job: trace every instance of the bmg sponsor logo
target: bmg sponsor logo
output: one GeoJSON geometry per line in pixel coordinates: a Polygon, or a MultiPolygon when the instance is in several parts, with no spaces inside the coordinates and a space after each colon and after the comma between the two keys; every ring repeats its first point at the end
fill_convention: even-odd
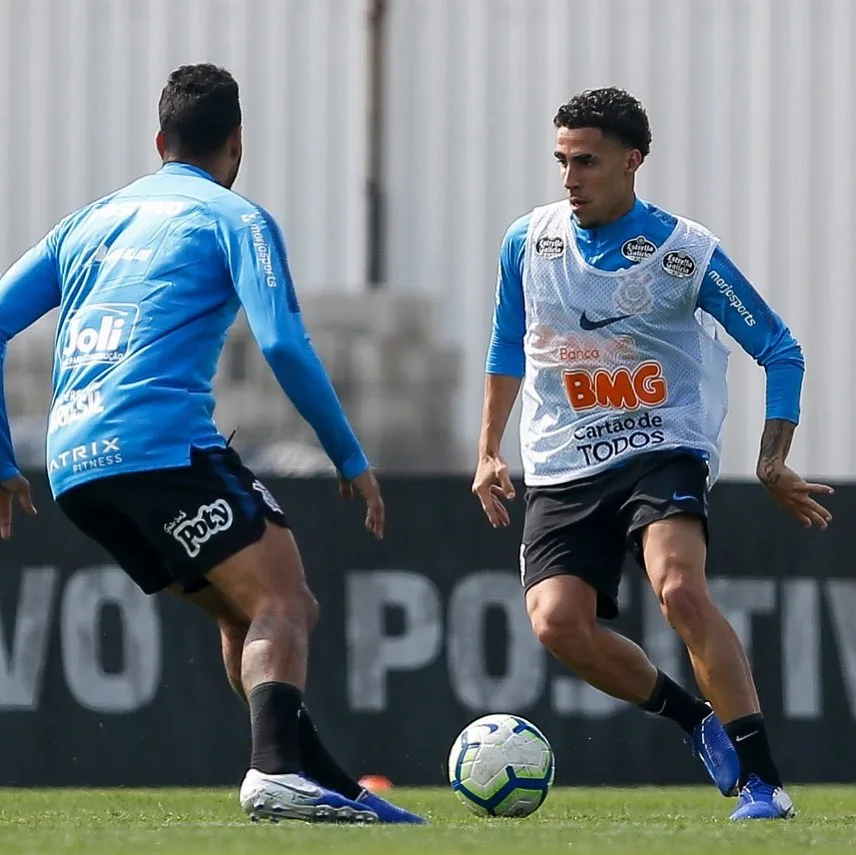
{"type": "Polygon", "coordinates": [[[563,379],[569,402],[575,411],[583,411],[598,408],[626,410],[633,410],[643,407],[658,407],[667,401],[668,389],[666,381],[662,374],[662,366],[657,361],[646,361],[631,369],[622,367],[612,371],[601,369],[593,371],[581,369],[563,372],[563,379]]]}
{"type": "Polygon", "coordinates": [[[65,326],[60,356],[61,367],[65,369],[96,363],[115,364],[125,359],[139,314],[139,307],[134,304],[97,304],[84,307],[70,315],[65,326]]]}

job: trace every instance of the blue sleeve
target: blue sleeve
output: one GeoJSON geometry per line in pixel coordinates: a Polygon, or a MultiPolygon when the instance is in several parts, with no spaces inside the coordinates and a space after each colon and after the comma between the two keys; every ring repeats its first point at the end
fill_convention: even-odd
{"type": "Polygon", "coordinates": [[[798,424],[800,415],[800,401],[804,370],[804,359],[800,346],[783,321],[757,292],[728,256],[718,247],[715,251],[704,277],[698,297],[698,307],[714,317],[740,345],[766,371],[766,418],[786,420],[798,424]]]}
{"type": "Polygon", "coordinates": [[[236,292],[244,308],[251,330],[282,389],[302,416],[314,430],[323,448],[340,473],[347,479],[353,479],[369,468],[369,463],[349,423],[329,377],[304,326],[289,269],[283,236],[273,218],[258,208],[221,220],[221,237],[236,292]]]}
{"type": "Polygon", "coordinates": [[[523,377],[525,372],[525,360],[523,343],[526,326],[522,279],[526,237],[531,215],[527,214],[514,222],[507,231],[501,245],[492,329],[486,364],[486,373],[523,377]]]}
{"type": "Polygon", "coordinates": [[[56,262],[56,229],[25,253],[0,279],[0,480],[5,480],[18,474],[19,470],[14,453],[5,399],[3,376],[8,341],[48,312],[59,305],[61,295],[56,262]]]}

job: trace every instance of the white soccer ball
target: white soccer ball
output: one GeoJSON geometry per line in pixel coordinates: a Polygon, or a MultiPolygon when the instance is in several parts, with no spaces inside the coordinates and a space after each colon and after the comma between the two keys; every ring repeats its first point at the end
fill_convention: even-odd
{"type": "Polygon", "coordinates": [[[543,803],[553,783],[555,767],[553,750],[544,735],[530,722],[518,716],[506,714],[491,714],[473,721],[457,737],[450,752],[448,766],[449,779],[453,790],[461,801],[474,813],[484,816],[523,817],[534,813],[543,803]]]}

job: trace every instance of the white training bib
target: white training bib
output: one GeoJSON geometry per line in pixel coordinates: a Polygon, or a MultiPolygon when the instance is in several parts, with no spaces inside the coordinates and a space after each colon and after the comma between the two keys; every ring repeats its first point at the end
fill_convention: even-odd
{"type": "Polygon", "coordinates": [[[682,447],[697,449],[708,458],[711,484],[718,475],[722,428],[727,408],[726,374],[729,350],[717,335],[715,321],[696,307],[698,292],[718,240],[707,229],[682,217],[665,243],[658,248],[648,242],[637,248],[638,263],[629,269],[613,272],[598,270],[586,262],[577,247],[566,200],[533,210],[526,241],[523,280],[526,321],[524,345],[526,360],[520,431],[525,483],[532,486],[563,483],[595,474],[640,453],[682,447]]]}

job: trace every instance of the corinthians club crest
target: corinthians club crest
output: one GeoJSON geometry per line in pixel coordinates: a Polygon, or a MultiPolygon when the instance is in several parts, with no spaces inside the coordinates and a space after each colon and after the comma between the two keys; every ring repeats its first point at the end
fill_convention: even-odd
{"type": "Polygon", "coordinates": [[[614,295],[614,303],[616,308],[620,313],[628,315],[642,315],[648,313],[653,307],[654,302],[651,287],[653,278],[650,274],[641,272],[637,275],[624,277],[614,295]]]}

